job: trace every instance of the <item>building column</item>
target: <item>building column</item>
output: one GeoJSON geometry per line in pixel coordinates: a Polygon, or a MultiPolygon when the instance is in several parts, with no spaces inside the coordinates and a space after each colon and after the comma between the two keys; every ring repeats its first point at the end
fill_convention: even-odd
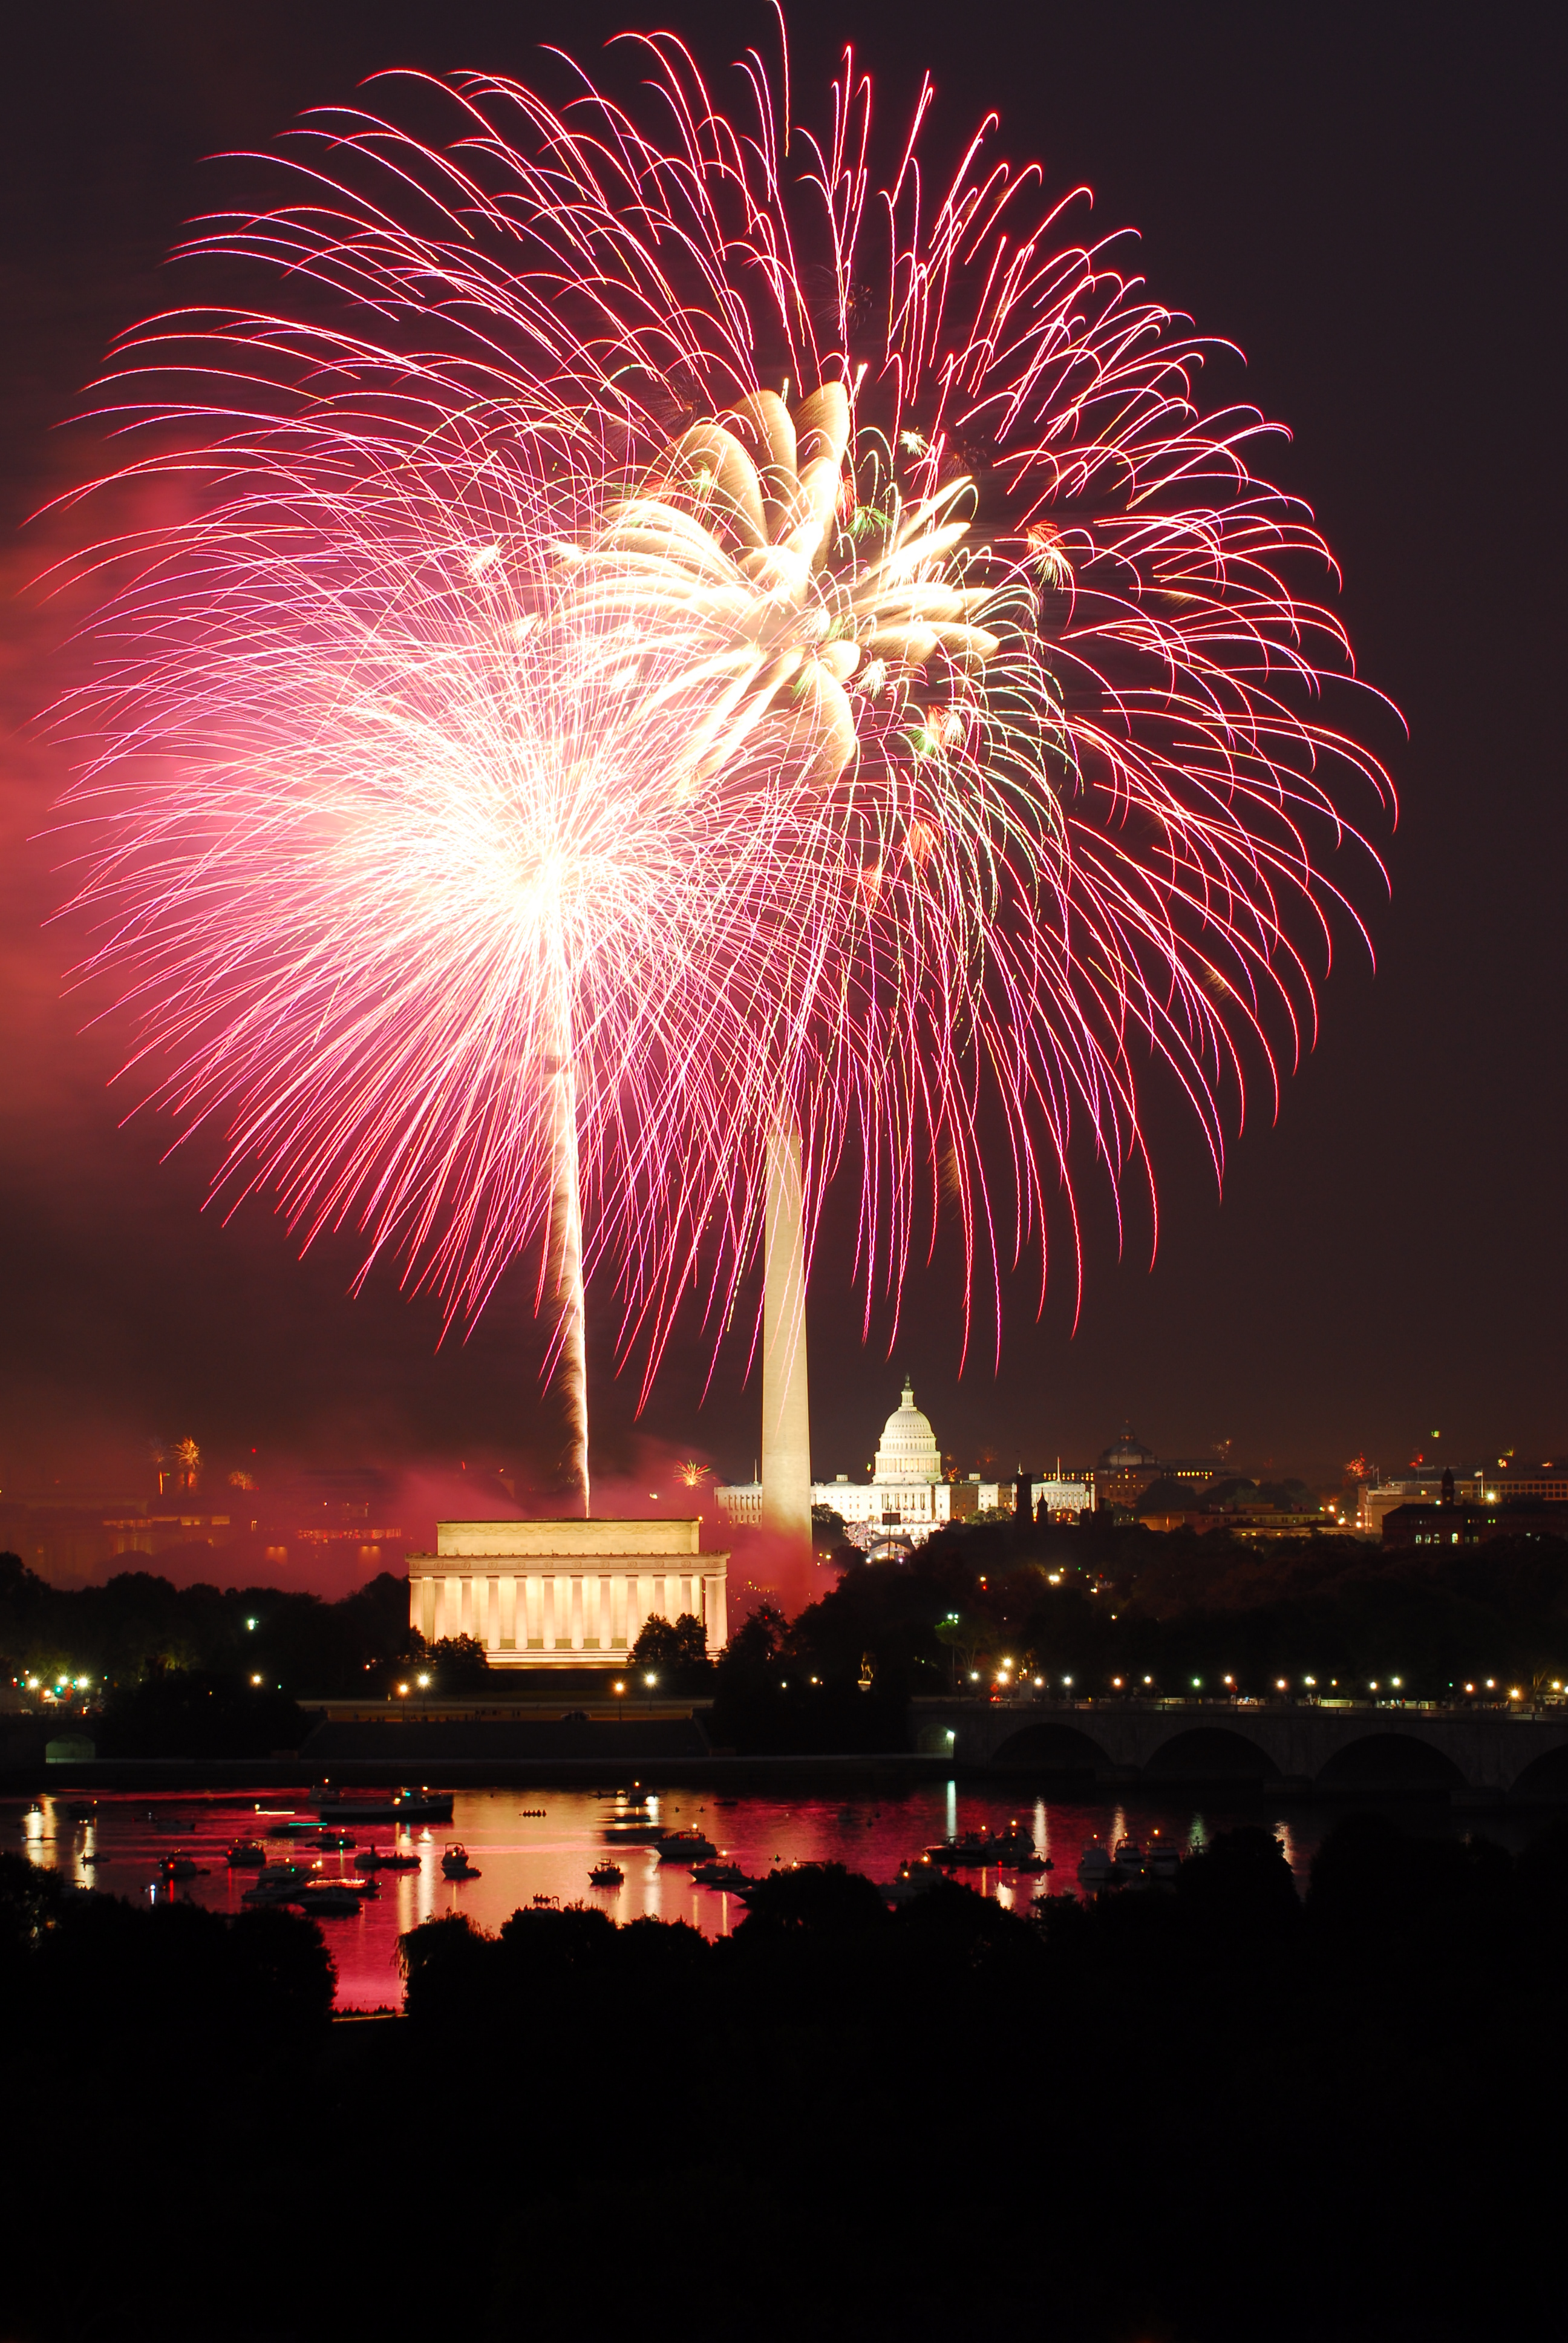
{"type": "Polygon", "coordinates": [[[542,1647],[547,1653],[556,1648],[556,1595],[558,1581],[553,1574],[545,1574],[541,1581],[541,1633],[542,1647]]]}
{"type": "Polygon", "coordinates": [[[518,1640],[517,1617],[518,1582],[515,1577],[501,1576],[498,1581],[498,1633],[500,1648],[515,1647],[518,1640]]]}
{"type": "Polygon", "coordinates": [[[573,1651],[580,1654],[584,1645],[585,1581],[581,1574],[573,1574],[569,1581],[570,1644],[573,1651]]]}

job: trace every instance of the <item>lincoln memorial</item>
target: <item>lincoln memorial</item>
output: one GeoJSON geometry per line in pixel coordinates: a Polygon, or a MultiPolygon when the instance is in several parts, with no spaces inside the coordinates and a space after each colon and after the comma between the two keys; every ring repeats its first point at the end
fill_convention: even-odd
{"type": "Polygon", "coordinates": [[[695,1615],[705,1626],[709,1654],[717,1657],[727,1639],[726,1592],[727,1554],[700,1554],[698,1519],[578,1520],[438,1523],[436,1554],[408,1555],[411,1624],[428,1641],[469,1634],[486,1646],[492,1666],[577,1666],[623,1664],[648,1616],[695,1615]]]}

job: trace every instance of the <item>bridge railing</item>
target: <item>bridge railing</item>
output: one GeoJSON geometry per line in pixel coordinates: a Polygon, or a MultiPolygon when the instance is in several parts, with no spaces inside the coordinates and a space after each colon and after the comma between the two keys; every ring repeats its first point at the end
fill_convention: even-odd
{"type": "Polygon", "coordinates": [[[1023,1710],[1043,1708],[1089,1713],[1102,1711],[1251,1713],[1309,1708],[1338,1714],[1398,1713],[1432,1715],[1481,1715],[1560,1721],[1568,1714],[1568,1701],[1524,1702],[1460,1697],[1446,1701],[1382,1697],[1365,1699],[1303,1694],[1171,1694],[1107,1693],[1096,1695],[1062,1694],[1030,1688],[1001,1692],[916,1696],[913,1705],[963,1705],[1023,1710]]]}

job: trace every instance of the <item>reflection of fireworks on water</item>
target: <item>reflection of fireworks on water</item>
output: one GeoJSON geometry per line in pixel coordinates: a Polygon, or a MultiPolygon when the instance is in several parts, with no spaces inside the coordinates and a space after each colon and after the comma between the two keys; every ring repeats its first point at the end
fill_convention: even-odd
{"type": "Polygon", "coordinates": [[[1245,469],[1250,413],[1200,417],[1191,397],[1201,350],[1109,265],[1027,209],[1034,178],[970,153],[933,202],[908,149],[876,192],[867,86],[845,64],[823,147],[787,127],[753,59],[742,129],[711,101],[678,44],[655,41],[645,120],[582,87],[563,116],[519,86],[481,76],[392,83],[454,124],[430,145],[367,114],[332,114],[294,136],[286,200],[203,233],[196,250],[258,266],[297,307],[173,315],[132,337],[114,394],[176,436],[143,463],[206,488],[198,514],[113,550],[133,568],[102,628],[110,667],[80,706],[101,745],[76,801],[101,841],[78,898],[108,919],[89,968],[113,974],[175,1071],[161,1093],[182,1117],[225,1119],[227,1181],[276,1188],[305,1236],[348,1221],[469,1312],[520,1250],[559,1299],[556,1353],[581,1378],[580,1252],[612,1265],[650,1375],[686,1288],[722,1323],[753,1247],[770,1134],[803,1133],[808,1227],[847,1147],[861,1175],[860,1273],[893,1290],[950,1194],[972,1272],[1044,1241],[1045,1199],[1080,1126],[1111,1173],[1146,1156],[1134,1078],[1140,1054],[1172,1071],[1220,1159],[1249,1047],[1273,1081],[1273,1033],[1292,1056],[1312,992],[1292,930],[1319,932],[1339,896],[1312,859],[1350,838],[1343,784],[1382,776],[1314,701],[1345,649],[1335,622],[1286,581],[1323,550],[1303,515],[1245,469]]]}

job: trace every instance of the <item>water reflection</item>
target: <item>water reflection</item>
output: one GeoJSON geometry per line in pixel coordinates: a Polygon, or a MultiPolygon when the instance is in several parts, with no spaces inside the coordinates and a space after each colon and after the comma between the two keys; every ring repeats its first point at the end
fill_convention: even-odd
{"type": "MultiPolygon", "coordinates": [[[[614,1801],[591,1791],[508,1789],[457,1793],[452,1825],[396,1833],[386,1825],[361,1827],[357,1847],[321,1852],[284,1837],[266,1838],[269,1858],[319,1864],[319,1876],[360,1879],[354,1855],[392,1843],[418,1857],[417,1871],[377,1873],[380,1892],[348,1917],[322,1922],[338,1968],[341,2007],[395,2006],[399,1997],[397,1936],[439,1912],[463,1911],[491,1930],[537,1896],[599,1906],[622,1924],[641,1915],[686,1920],[709,1936],[728,1936],[746,1916],[735,1895],[697,1885],[686,1865],[660,1864],[653,1845],[622,1846],[616,1855],[624,1875],[620,1886],[595,1890],[588,1882],[614,1801]],[[449,1882],[440,1871],[443,1846],[455,1840],[467,1845],[480,1876],[449,1882]]],[[[1091,1840],[1109,1849],[1124,1834],[1201,1849],[1217,1831],[1241,1821],[1274,1827],[1299,1878],[1338,1810],[1249,1802],[1235,1809],[1163,1796],[1129,1809],[1115,1793],[1030,1799],[948,1779],[877,1796],[716,1798],[711,1789],[666,1791],[658,1805],[665,1826],[701,1828],[727,1858],[754,1875],[779,1862],[837,1860],[883,1883],[895,1877],[901,1861],[939,1840],[1023,1821],[1053,1868],[1042,1876],[986,1867],[960,1875],[1010,1909],[1026,1912],[1036,1895],[1078,1893],[1077,1863],[1091,1840]]],[[[134,1898],[176,1894],[221,1911],[238,1911],[256,1872],[228,1867],[226,1851],[236,1839],[265,1837],[284,1798],[156,1799],[100,1794],[91,1816],[72,1816],[67,1800],[0,1801],[0,1845],[21,1845],[34,1862],[58,1868],[75,1882],[134,1898]],[[159,1864],[175,1853],[190,1853],[205,1875],[171,1885],[159,1882],[159,1864]],[[186,1831],[156,1826],[160,1819],[189,1821],[186,1831]]],[[[1489,1821],[1489,1835],[1527,1836],[1528,1824],[1489,1821]]],[[[1449,1828],[1446,1816],[1409,1817],[1412,1826],[1449,1828]]],[[[300,1800],[299,1820],[314,1811],[300,1800]]]]}

